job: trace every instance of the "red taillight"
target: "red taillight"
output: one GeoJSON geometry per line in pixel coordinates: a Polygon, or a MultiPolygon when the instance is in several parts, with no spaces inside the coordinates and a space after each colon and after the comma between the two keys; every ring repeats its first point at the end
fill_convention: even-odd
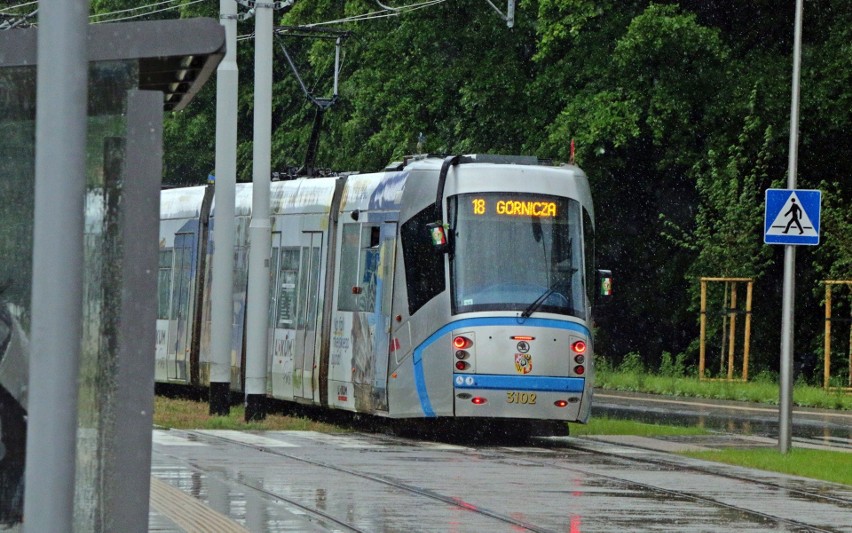
{"type": "Polygon", "coordinates": [[[529,336],[525,336],[515,335],[517,336],[513,336],[509,337],[513,340],[522,341],[531,341],[535,339],[535,337],[529,336]]]}
{"type": "Polygon", "coordinates": [[[558,400],[554,402],[555,407],[556,406],[562,408],[566,407],[568,404],[569,403],[565,400],[558,400]]]}
{"type": "Polygon", "coordinates": [[[574,367],[574,372],[578,375],[583,375],[585,371],[585,370],[584,366],[580,365],[578,365],[574,367]]]}
{"type": "Polygon", "coordinates": [[[458,336],[453,339],[453,345],[456,349],[461,350],[468,348],[473,344],[469,338],[462,336],[458,336]]]}
{"type": "Polygon", "coordinates": [[[456,369],[461,371],[466,370],[470,367],[470,364],[464,361],[460,360],[458,361],[457,361],[455,365],[456,369]]]}
{"type": "Polygon", "coordinates": [[[475,397],[471,399],[471,402],[477,405],[481,405],[487,403],[487,399],[482,397],[475,397]]]}
{"type": "Polygon", "coordinates": [[[582,354],[586,352],[587,346],[586,342],[581,340],[578,340],[571,345],[572,350],[578,354],[582,354]]]}

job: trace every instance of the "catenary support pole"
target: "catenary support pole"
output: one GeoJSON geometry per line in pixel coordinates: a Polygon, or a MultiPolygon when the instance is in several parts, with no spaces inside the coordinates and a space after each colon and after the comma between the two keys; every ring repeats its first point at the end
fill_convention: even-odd
{"type": "MultiPolygon", "coordinates": [[[[792,390],[794,326],[795,278],[795,246],[785,245],[784,261],[780,373],[779,434],[779,451],[783,454],[788,453],[791,447],[792,407],[792,390]]],[[[798,143],[800,76],[803,6],[803,0],[797,0],[795,20],[793,62],[789,156],[787,189],[797,189],[797,157],[798,143]]]]}
{"type": "Polygon", "coordinates": [[[271,134],[272,68],[273,3],[255,3],[254,139],[253,148],[253,182],[252,215],[250,224],[249,279],[247,298],[245,397],[245,417],[247,421],[265,418],[264,399],[266,391],[267,357],[268,345],[269,269],[271,241],[270,206],[271,134]]]}
{"type": "Polygon", "coordinates": [[[80,364],[82,321],[84,204],[86,185],[85,166],[87,115],[87,19],[89,2],[85,0],[51,0],[39,2],[38,22],[36,140],[31,341],[24,511],[24,531],[30,533],[70,531],[73,522],[77,421],[78,379],[80,364]]]}
{"type": "Polygon", "coordinates": [[[211,323],[211,357],[209,411],[211,415],[226,416],[230,411],[229,395],[230,397],[233,309],[233,283],[235,232],[234,228],[236,169],[238,84],[238,68],[236,58],[237,5],[235,0],[220,0],[220,21],[226,32],[226,53],[217,70],[215,201],[214,205],[213,254],[211,300],[212,304],[211,323]]]}

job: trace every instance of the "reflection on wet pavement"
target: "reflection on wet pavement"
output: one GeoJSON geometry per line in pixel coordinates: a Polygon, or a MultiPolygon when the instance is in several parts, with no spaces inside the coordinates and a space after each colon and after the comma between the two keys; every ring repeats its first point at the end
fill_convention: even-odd
{"type": "MultiPolygon", "coordinates": [[[[683,398],[668,398],[642,394],[606,391],[595,393],[595,403],[592,416],[607,416],[613,418],[623,418],[650,423],[701,427],[710,430],[772,438],[777,438],[779,417],[777,407],[743,402],[715,402],[707,399],[695,400],[683,398]]],[[[793,437],[822,440],[828,443],[850,443],[852,439],[852,416],[851,412],[793,408],[793,437]]]]}
{"type": "MultiPolygon", "coordinates": [[[[565,437],[554,438],[545,446],[482,447],[415,441],[378,435],[356,434],[329,435],[309,432],[267,432],[263,433],[155,431],[152,475],[249,531],[567,531],[573,533],[603,531],[798,531],[811,526],[815,530],[852,531],[852,488],[844,492],[810,480],[779,484],[768,474],[742,476],[730,467],[719,473],[689,469],[692,460],[615,443],[565,437]],[[838,496],[837,502],[826,498],[826,493],[838,496]],[[810,492],[822,492],[818,498],[808,497],[810,492]]],[[[163,515],[173,511],[153,509],[151,531],[182,531],[174,518],[170,525],[163,515]]]]}

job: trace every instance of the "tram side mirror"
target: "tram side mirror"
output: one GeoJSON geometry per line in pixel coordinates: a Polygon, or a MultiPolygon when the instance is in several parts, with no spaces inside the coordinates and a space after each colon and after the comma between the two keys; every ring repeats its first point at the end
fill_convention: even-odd
{"type": "Polygon", "coordinates": [[[596,284],[595,303],[596,307],[606,307],[612,301],[613,295],[613,278],[611,270],[596,270],[596,284]]]}
{"type": "Polygon", "coordinates": [[[446,253],[448,249],[447,228],[440,222],[430,223],[426,225],[427,230],[429,233],[429,237],[433,247],[438,253],[446,253]]]}

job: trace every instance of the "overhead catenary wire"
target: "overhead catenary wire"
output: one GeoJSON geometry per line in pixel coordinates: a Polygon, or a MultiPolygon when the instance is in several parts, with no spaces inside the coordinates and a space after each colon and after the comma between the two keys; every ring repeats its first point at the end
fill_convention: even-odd
{"type": "Polygon", "coordinates": [[[134,12],[167,4],[179,4],[171,7],[180,7],[182,0],[162,0],[162,1],[150,4],[108,12],[93,14],[89,16],[89,19],[101,18],[126,13],[134,12]]]}
{"type": "MultiPolygon", "coordinates": [[[[180,0],[167,0],[167,1],[140,7],[135,9],[142,9],[148,7],[153,7],[167,3],[181,2],[171,6],[160,9],[148,11],[134,15],[132,15],[106,20],[100,20],[92,23],[119,22],[144,17],[155,14],[180,8],[199,3],[206,0],[193,0],[186,2],[182,2],[180,0]]],[[[102,15],[105,16],[110,14],[110,13],[102,15]]],[[[114,12],[111,14],[116,14],[118,12],[114,12]]]]}
{"type": "Polygon", "coordinates": [[[393,11],[397,11],[401,9],[404,9],[405,6],[399,8],[388,6],[384,4],[380,1],[379,0],[375,0],[376,4],[377,4],[382,8],[386,10],[393,11]]]}
{"type": "MultiPolygon", "coordinates": [[[[88,17],[92,24],[109,23],[129,20],[146,17],[155,14],[177,9],[202,2],[203,0],[163,0],[161,1],[130,8],[108,12],[92,14],[88,17]],[[125,13],[134,13],[127,16],[102,20],[106,17],[112,17],[116,15],[120,15],[125,13]],[[153,9],[161,6],[166,6],[159,9],[153,9]]],[[[0,17],[19,17],[14,23],[7,23],[0,25],[0,29],[10,29],[24,22],[38,13],[38,8],[27,14],[13,13],[13,11],[31,5],[38,4],[38,1],[32,1],[0,9],[0,17]]],[[[35,22],[31,25],[36,26],[35,22]]]]}
{"type": "MultiPolygon", "coordinates": [[[[441,4],[448,0],[428,0],[426,1],[417,3],[397,8],[392,8],[360,14],[338,19],[300,25],[299,28],[304,29],[316,28],[322,26],[379,19],[392,17],[441,4]]],[[[243,41],[253,39],[255,34],[249,33],[237,36],[237,41],[243,41]]]]}
{"type": "Polygon", "coordinates": [[[13,15],[0,13],[0,17],[7,18],[0,23],[0,30],[9,30],[25,24],[27,26],[34,26],[34,24],[28,21],[30,19],[38,14],[38,8],[37,8],[27,14],[13,15]]]}
{"type": "Polygon", "coordinates": [[[33,5],[38,4],[38,0],[27,2],[20,4],[3,8],[0,8],[0,14],[5,14],[21,8],[33,5]]]}
{"type": "Polygon", "coordinates": [[[399,8],[385,9],[381,11],[377,11],[330,21],[325,21],[302,25],[305,27],[312,27],[324,25],[337,24],[367,20],[371,20],[379,18],[386,18],[399,15],[440,4],[448,0],[427,0],[427,1],[409,5],[399,8]]]}
{"type": "MultiPolygon", "coordinates": [[[[299,70],[281,39],[280,33],[276,32],[278,39],[278,44],[289,66],[307,99],[319,107],[324,109],[334,104],[338,97],[337,90],[337,83],[338,77],[342,69],[343,63],[340,58],[341,40],[348,36],[350,32],[336,32],[336,43],[335,64],[333,74],[334,81],[332,98],[319,98],[314,95],[315,87],[308,88],[299,72],[299,70]]],[[[314,84],[318,85],[320,81],[319,77],[314,84]]]]}

